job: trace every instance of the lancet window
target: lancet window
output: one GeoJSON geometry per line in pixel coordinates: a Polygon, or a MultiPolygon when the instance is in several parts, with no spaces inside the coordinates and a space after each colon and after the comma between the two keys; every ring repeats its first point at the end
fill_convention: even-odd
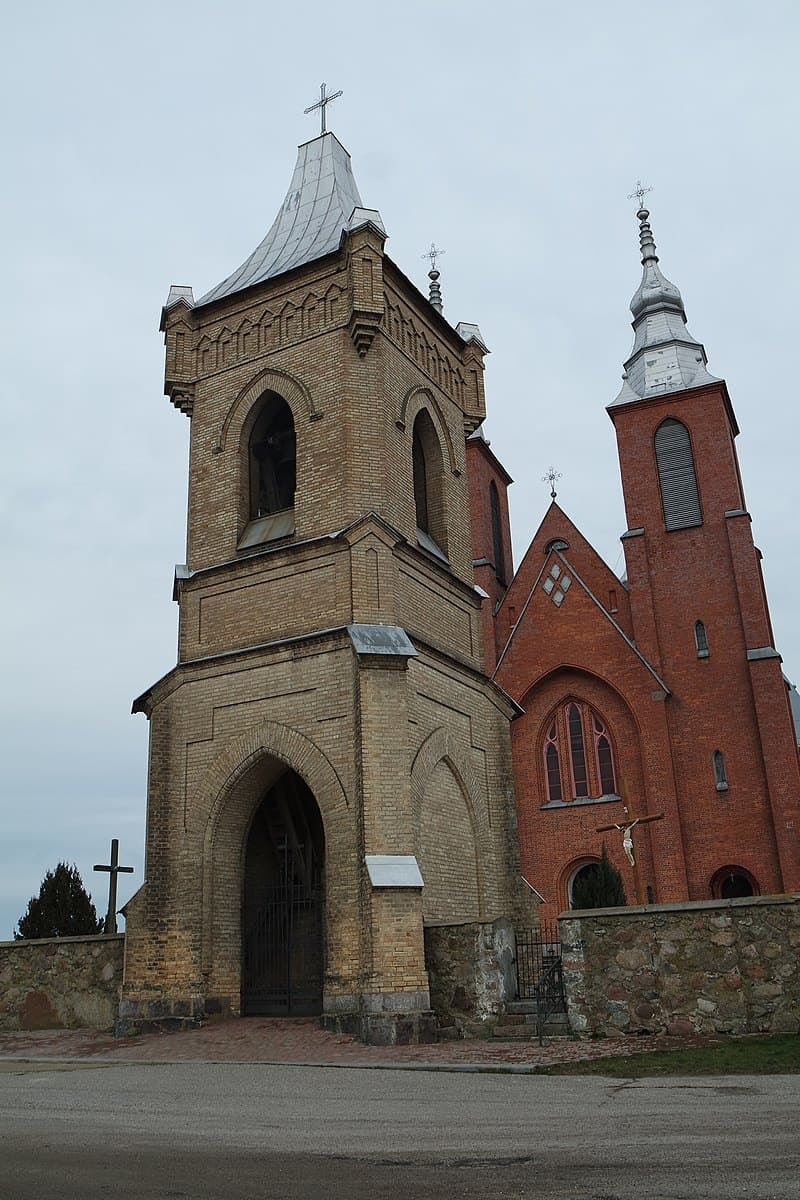
{"type": "Polygon", "coordinates": [[[493,563],[496,576],[499,582],[505,586],[506,580],[506,574],[502,540],[499,494],[495,483],[492,479],[489,489],[490,510],[493,550],[493,563]]]}
{"type": "Polygon", "coordinates": [[[679,421],[669,418],[662,422],[656,431],[654,444],[665,524],[668,531],[697,526],[703,523],[692,447],[689,432],[686,426],[679,421]]]}
{"type": "Polygon", "coordinates": [[[444,463],[441,447],[436,429],[428,412],[423,409],[417,414],[412,431],[412,464],[414,499],[418,539],[423,546],[441,555],[446,553],[447,541],[444,484],[444,463]]]}
{"type": "Polygon", "coordinates": [[[294,507],[296,481],[296,440],[294,423],[291,410],[285,400],[275,393],[267,393],[249,438],[250,520],[256,520],[294,507]]]}
{"type": "Polygon", "coordinates": [[[547,727],[542,750],[547,802],[557,804],[574,800],[596,799],[617,794],[615,763],[611,739],[603,719],[589,706],[574,699],[559,706],[547,727]]]}

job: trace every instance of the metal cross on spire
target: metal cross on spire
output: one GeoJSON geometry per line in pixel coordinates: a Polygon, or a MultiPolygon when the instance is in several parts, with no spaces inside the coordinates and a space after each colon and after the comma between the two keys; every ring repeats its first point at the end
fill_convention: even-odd
{"type": "Polygon", "coordinates": [[[546,474],[542,478],[543,483],[550,482],[550,491],[551,499],[555,500],[557,495],[556,486],[557,481],[562,477],[562,473],[557,471],[551,466],[546,474]]]}
{"type": "Polygon", "coordinates": [[[628,199],[637,198],[639,211],[644,207],[644,199],[645,195],[653,190],[652,186],[644,187],[639,179],[637,180],[636,187],[634,191],[628,195],[628,199]]]}
{"type": "Polygon", "coordinates": [[[436,247],[433,241],[429,250],[420,257],[429,259],[431,263],[431,270],[436,271],[436,259],[445,254],[445,251],[436,247]]]}
{"type": "Polygon", "coordinates": [[[320,110],[321,120],[321,135],[326,134],[326,106],[344,93],[340,90],[330,95],[326,95],[326,82],[320,84],[320,99],[314,104],[308,107],[304,110],[304,114],[308,114],[318,109],[320,110]]]}

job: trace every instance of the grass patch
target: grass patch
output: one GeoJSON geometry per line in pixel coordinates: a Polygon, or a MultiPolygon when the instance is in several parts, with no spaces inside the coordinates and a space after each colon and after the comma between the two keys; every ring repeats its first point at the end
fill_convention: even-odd
{"type": "Polygon", "coordinates": [[[554,1075],[598,1075],[622,1078],[677,1075],[800,1074],[800,1034],[770,1036],[751,1036],[718,1040],[711,1043],[580,1062],[559,1064],[545,1069],[542,1073],[554,1075]]]}

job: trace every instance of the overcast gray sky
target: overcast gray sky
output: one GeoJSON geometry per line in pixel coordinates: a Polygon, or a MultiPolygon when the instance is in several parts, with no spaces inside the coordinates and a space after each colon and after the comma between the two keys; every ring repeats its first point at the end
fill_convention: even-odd
{"type": "Polygon", "coordinates": [[[175,662],[176,610],[170,599],[174,563],[184,561],[188,421],[162,396],[163,350],[157,322],[170,283],[191,284],[200,295],[235,268],[263,236],[285,194],[299,143],[317,135],[316,118],[302,116],[323,81],[346,94],[329,109],[330,126],[350,151],[363,202],[380,210],[389,233],[388,253],[424,288],[423,252],[433,239],[447,250],[441,264],[446,317],[479,323],[492,352],[487,361],[488,436],[514,478],[512,517],[517,561],[548,504],[541,477],[551,463],[562,472],[559,501],[614,568],[622,569],[618,537],[625,527],[612,426],[604,410],[616,394],[631,341],[628,304],[640,276],[632,191],[638,177],[655,188],[649,200],[662,269],[682,290],[692,333],[706,344],[711,372],[727,380],[742,432],[738,444],[755,537],[762,550],[776,636],[789,676],[800,675],[796,518],[800,505],[798,445],[796,247],[799,5],[712,0],[649,5],[618,0],[479,4],[408,0],[400,5],[161,2],[4,2],[0,56],[4,177],[0,197],[5,285],[3,292],[2,653],[0,937],[8,937],[47,868],[63,857],[78,864],[103,911],[105,880],[91,874],[115,835],[136,874],[122,880],[121,900],[141,882],[146,792],[147,721],[129,715],[131,701],[175,662]]]}

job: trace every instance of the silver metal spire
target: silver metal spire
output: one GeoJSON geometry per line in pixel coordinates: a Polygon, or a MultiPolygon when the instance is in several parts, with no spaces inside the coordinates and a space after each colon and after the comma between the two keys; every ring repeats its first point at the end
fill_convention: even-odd
{"type": "Polygon", "coordinates": [[[689,332],[682,298],[679,289],[660,271],[655,241],[649,219],[650,213],[643,205],[643,195],[652,190],[637,182],[637,188],[629,198],[636,198],[642,268],[642,280],[629,305],[633,316],[634,343],[631,354],[625,364],[622,389],[613,404],[622,404],[659,394],[679,391],[715,380],[706,369],[707,360],[704,348],[689,332]]]}
{"type": "Polygon", "coordinates": [[[430,282],[429,289],[429,300],[432,306],[441,314],[443,313],[443,305],[441,293],[441,288],[438,281],[440,277],[440,273],[436,268],[436,260],[443,255],[446,251],[437,248],[432,241],[430,249],[421,256],[431,261],[431,269],[428,274],[430,282]]]}
{"type": "Polygon", "coordinates": [[[333,134],[327,133],[300,146],[294,171],[287,194],[270,229],[262,241],[239,268],[195,303],[199,306],[231,295],[337,250],[344,231],[371,222],[385,234],[379,212],[364,209],[352,172],[349,154],[333,134]]]}

